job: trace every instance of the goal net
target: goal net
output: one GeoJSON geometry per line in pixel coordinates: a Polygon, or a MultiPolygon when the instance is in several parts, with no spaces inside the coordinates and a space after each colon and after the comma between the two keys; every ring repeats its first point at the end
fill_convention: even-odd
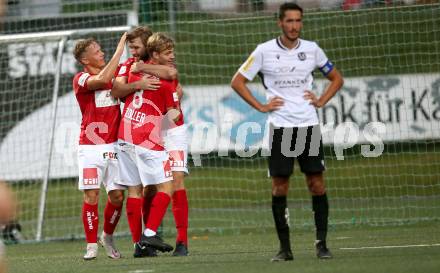
{"type": "MultiPolygon", "coordinates": [[[[190,233],[196,235],[202,232],[232,233],[273,231],[271,212],[271,182],[267,175],[267,158],[262,143],[267,128],[266,115],[255,112],[228,87],[233,74],[257,45],[280,34],[273,14],[281,1],[235,1],[205,0],[167,1],[95,1],[58,1],[58,16],[22,18],[20,6],[3,23],[2,34],[11,36],[0,36],[0,110],[0,178],[11,184],[20,201],[18,220],[27,239],[79,238],[83,233],[80,219],[82,195],[77,189],[76,147],[80,121],[80,113],[72,91],[72,77],[79,69],[72,55],[72,47],[77,39],[92,36],[100,42],[109,58],[112,54],[120,35],[133,23],[147,24],[155,31],[166,31],[175,38],[180,81],[184,88],[183,110],[192,135],[191,143],[190,174],[185,180],[190,204],[190,233]]],[[[345,87],[319,113],[324,139],[327,170],[325,176],[331,208],[330,225],[391,225],[440,220],[440,43],[440,5],[385,5],[385,1],[370,1],[372,5],[355,10],[340,10],[341,1],[325,1],[327,6],[317,6],[321,1],[315,1],[316,6],[307,3],[302,38],[316,41],[344,75],[345,87]]],[[[296,165],[290,182],[289,203],[291,223],[295,228],[313,229],[311,202],[303,176],[296,165]]],[[[250,85],[255,97],[264,101],[264,88],[257,81],[250,85]]],[[[325,88],[326,81],[317,75],[313,91],[320,93],[325,88]]],[[[172,214],[168,213],[164,223],[166,233],[174,233],[172,214]]],[[[117,232],[128,233],[126,221],[122,220],[117,232]]],[[[102,214],[105,196],[103,190],[100,210],[102,214]]]]}

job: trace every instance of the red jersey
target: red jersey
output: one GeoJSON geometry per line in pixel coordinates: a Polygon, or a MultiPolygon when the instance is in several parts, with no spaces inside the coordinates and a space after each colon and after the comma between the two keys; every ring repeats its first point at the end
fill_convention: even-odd
{"type": "MultiPolygon", "coordinates": [[[[164,121],[164,116],[169,108],[176,108],[173,96],[175,89],[173,82],[161,79],[160,88],[157,90],[140,90],[127,96],[125,100],[121,123],[119,129],[118,138],[123,140],[143,147],[152,150],[164,150],[163,140],[161,135],[162,125],[164,121]]],[[[138,73],[129,73],[128,81],[129,83],[137,81],[141,79],[144,74],[138,73]]]]}
{"type": "Polygon", "coordinates": [[[118,69],[117,77],[129,77],[130,69],[133,63],[136,61],[135,58],[131,57],[132,58],[128,58],[122,65],[120,65],[119,71],[118,69]]]}
{"type": "Polygon", "coordinates": [[[120,108],[118,100],[111,96],[112,83],[110,81],[103,89],[89,91],[87,85],[87,80],[91,75],[85,72],[81,72],[76,74],[73,80],[73,88],[82,114],[81,131],[79,141],[79,145],[92,145],[112,143],[117,141],[118,126],[120,122],[120,108]]]}
{"type": "MultiPolygon", "coordinates": [[[[129,78],[130,70],[133,63],[136,62],[135,58],[131,57],[126,60],[120,67],[117,77],[125,77],[129,78]]],[[[177,95],[178,94],[174,95],[174,100],[176,103],[176,107],[181,113],[178,119],[175,123],[176,126],[180,126],[184,124],[184,121],[183,112],[181,108],[180,102],[177,95]]],[[[177,79],[172,81],[175,89],[179,83],[177,79]]]]}
{"type": "MultiPolygon", "coordinates": [[[[177,121],[175,123],[176,126],[180,126],[184,124],[184,119],[183,112],[181,108],[181,105],[180,100],[177,94],[177,92],[173,92],[175,93],[173,94],[176,107],[180,112],[180,114],[177,121]]],[[[173,81],[173,84],[175,88],[178,86],[179,82],[177,79],[173,81]]]]}

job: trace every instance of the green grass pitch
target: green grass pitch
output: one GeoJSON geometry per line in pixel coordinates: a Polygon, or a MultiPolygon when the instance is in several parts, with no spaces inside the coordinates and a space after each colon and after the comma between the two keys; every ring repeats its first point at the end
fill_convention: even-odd
{"type": "MultiPolygon", "coordinates": [[[[440,184],[438,184],[440,159],[437,144],[421,144],[410,149],[401,148],[398,153],[389,151],[391,147],[387,146],[384,155],[376,158],[364,158],[355,151],[347,151],[345,161],[338,161],[330,153],[326,158],[327,167],[326,178],[331,208],[330,226],[336,230],[339,226],[375,225],[380,226],[408,224],[440,219],[440,184]]],[[[274,228],[270,208],[270,180],[267,176],[267,167],[266,158],[259,157],[251,158],[218,157],[208,156],[201,167],[190,167],[191,173],[186,180],[190,206],[190,232],[196,234],[200,232],[209,232],[219,234],[234,234],[249,231],[265,232],[274,228]]],[[[74,238],[83,233],[80,218],[82,198],[75,178],[71,179],[50,181],[48,194],[45,223],[43,231],[44,238],[74,238]]],[[[302,175],[297,169],[291,181],[289,197],[289,205],[293,226],[306,230],[313,227],[310,198],[302,175]]],[[[25,236],[29,239],[34,239],[40,188],[40,183],[20,183],[15,186],[21,205],[20,221],[23,226],[25,236]]],[[[172,214],[169,210],[165,219],[165,234],[174,234],[172,214]]],[[[123,216],[118,231],[127,234],[128,229],[123,216]]],[[[105,202],[105,194],[102,190],[100,205],[101,213],[105,202]]]]}
{"type": "MultiPolygon", "coordinates": [[[[132,259],[132,248],[129,237],[116,238],[123,257],[120,261],[112,260],[106,257],[102,247],[97,260],[86,262],[82,260],[85,244],[81,241],[69,241],[18,245],[7,247],[10,272],[55,273],[87,272],[100,273],[123,272],[131,273],[164,272],[213,273],[238,272],[245,273],[262,272],[266,273],[291,272],[310,273],[314,272],[387,273],[393,272],[404,273],[437,273],[440,266],[440,237],[438,233],[440,222],[427,225],[416,225],[375,228],[359,228],[341,229],[330,232],[330,245],[335,258],[331,260],[321,261],[315,257],[312,231],[292,231],[294,262],[270,263],[270,259],[277,249],[275,233],[232,235],[219,236],[206,234],[194,237],[190,241],[190,257],[172,257],[168,254],[162,254],[157,258],[132,259]],[[384,247],[385,245],[392,248],[345,249],[348,248],[373,247],[384,247]]],[[[170,243],[174,238],[166,238],[170,243]]]]}

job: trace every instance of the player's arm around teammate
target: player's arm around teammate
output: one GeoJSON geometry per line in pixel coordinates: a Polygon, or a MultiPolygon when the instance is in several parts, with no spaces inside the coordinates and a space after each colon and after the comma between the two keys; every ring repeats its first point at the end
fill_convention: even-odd
{"type": "Polygon", "coordinates": [[[126,188],[116,184],[119,178],[118,173],[117,155],[116,151],[117,131],[120,119],[119,101],[111,97],[110,92],[112,85],[112,81],[125,46],[126,35],[124,32],[113,56],[106,66],[104,55],[98,42],[93,39],[79,40],[75,46],[74,53],[75,59],[84,66],[84,71],[79,73],[74,77],[73,84],[75,95],[79,104],[82,115],[81,130],[78,152],[79,178],[79,188],[84,194],[84,199],[82,215],[87,244],[87,251],[83,258],[87,261],[97,257],[98,217],[99,186],[103,183],[109,196],[104,213],[104,230],[100,239],[110,258],[117,259],[121,257],[119,251],[115,248],[112,235],[120,218],[124,195],[122,191],[126,188]]]}
{"type": "MultiPolygon", "coordinates": [[[[120,130],[121,149],[127,151],[120,154],[125,160],[121,160],[121,180],[125,185],[134,186],[141,184],[144,188],[153,186],[157,187],[157,192],[151,200],[151,206],[143,207],[149,211],[143,215],[147,218],[145,230],[142,234],[140,244],[146,247],[152,247],[161,251],[171,251],[173,247],[165,243],[156,233],[165,213],[174,191],[173,178],[168,155],[164,148],[162,132],[164,118],[176,119],[180,114],[175,101],[175,85],[170,81],[160,79],[161,83],[159,90],[140,90],[126,98],[120,130]],[[128,146],[132,147],[129,152],[128,146]]],[[[148,48],[155,48],[149,53],[150,58],[149,63],[155,65],[169,65],[174,63],[174,42],[163,34],[155,33],[148,40],[148,48]]],[[[138,73],[130,73],[128,79],[129,83],[136,81],[142,76],[138,73]]],[[[134,228],[131,236],[137,235],[134,228]]],[[[139,207],[133,207],[133,211],[139,209],[139,207]]]]}
{"type": "Polygon", "coordinates": [[[154,65],[146,63],[142,61],[138,61],[134,63],[133,64],[130,69],[130,72],[137,73],[141,72],[144,73],[156,76],[157,77],[170,80],[174,80],[177,79],[177,70],[176,68],[172,66],[154,65]]]}
{"type": "MultiPolygon", "coordinates": [[[[188,139],[186,126],[184,123],[184,119],[180,101],[183,95],[183,89],[177,79],[172,80],[172,98],[175,105],[173,111],[168,111],[167,115],[172,121],[169,127],[162,129],[164,139],[165,149],[169,156],[169,161],[173,177],[172,188],[156,189],[155,186],[147,186],[144,190],[144,197],[143,218],[147,229],[148,223],[150,205],[157,191],[166,192],[170,194],[173,214],[177,233],[176,240],[176,247],[173,256],[188,256],[188,240],[187,236],[188,222],[188,201],[186,191],[184,184],[184,178],[188,171],[187,165],[188,147],[188,139]]],[[[147,48],[152,62],[150,65],[157,66],[164,65],[170,67],[175,67],[174,52],[174,42],[169,38],[163,34],[158,33],[149,39],[147,48]]]]}
{"type": "MultiPolygon", "coordinates": [[[[126,122],[124,123],[124,118],[121,122],[121,128],[125,128],[124,124],[128,124],[134,122],[130,113],[136,112],[140,114],[139,109],[131,107],[134,96],[137,91],[136,99],[140,99],[142,90],[158,90],[160,87],[160,80],[156,77],[142,77],[134,81],[128,81],[132,65],[141,62],[148,62],[149,58],[146,48],[146,44],[148,39],[152,34],[151,30],[146,27],[137,27],[129,32],[127,35],[128,46],[132,57],[125,61],[121,67],[114,83],[111,94],[115,97],[124,98],[124,115],[128,112],[126,122]]],[[[134,245],[134,257],[156,256],[155,250],[148,247],[142,247],[139,243],[142,230],[142,215],[148,218],[148,210],[144,207],[149,207],[148,203],[143,200],[144,191],[148,195],[154,196],[155,190],[155,185],[148,186],[143,190],[141,178],[137,174],[136,160],[134,160],[136,148],[133,146],[133,142],[126,141],[122,130],[120,134],[120,155],[119,162],[122,169],[121,176],[124,176],[124,170],[132,170],[127,173],[126,179],[134,183],[128,183],[128,193],[126,206],[128,222],[134,245]]],[[[166,78],[175,74],[175,69],[162,65],[149,65],[145,68],[154,68],[147,71],[160,77],[166,78]]]]}
{"type": "Polygon", "coordinates": [[[135,73],[140,72],[147,74],[153,75],[159,78],[171,80],[175,79],[177,76],[177,70],[173,67],[161,65],[153,65],[145,63],[149,58],[146,48],[147,39],[152,35],[152,31],[147,26],[140,26],[128,32],[127,37],[129,50],[132,57],[127,60],[121,67],[113,85],[112,91],[112,95],[117,98],[123,98],[132,93],[138,90],[157,90],[159,87],[159,79],[148,77],[143,77],[142,80],[131,83],[128,83],[128,74],[131,72],[135,73]]]}
{"type": "MultiPolygon", "coordinates": [[[[166,65],[154,64],[148,64],[149,56],[146,48],[147,40],[153,33],[146,27],[137,27],[129,32],[127,36],[129,50],[133,57],[128,59],[121,67],[112,89],[112,95],[116,97],[123,98],[131,101],[134,92],[141,90],[158,90],[160,87],[160,78],[171,80],[176,77],[177,73],[176,68],[166,65]],[[144,76],[139,80],[128,82],[129,73],[141,72],[140,69],[144,75],[144,72],[157,77],[144,76]]],[[[149,206],[156,192],[156,185],[148,185],[143,189],[139,179],[139,185],[128,185],[128,193],[126,209],[130,229],[135,250],[134,257],[156,256],[155,250],[148,247],[144,248],[139,245],[139,242],[142,231],[142,216],[146,224],[149,213],[149,206]]],[[[123,156],[127,153],[123,153],[120,159],[121,164],[133,165],[130,158],[123,156]]],[[[125,144],[123,148],[131,147],[131,143],[121,143],[125,144]]]]}

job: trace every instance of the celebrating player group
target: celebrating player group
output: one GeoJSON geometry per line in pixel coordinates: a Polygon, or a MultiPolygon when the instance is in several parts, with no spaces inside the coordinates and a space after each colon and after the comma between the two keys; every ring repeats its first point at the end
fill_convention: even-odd
{"type": "MultiPolygon", "coordinates": [[[[85,68],[73,80],[74,91],[82,113],[82,120],[78,154],[79,176],[79,189],[84,192],[82,216],[87,244],[85,260],[96,259],[98,250],[98,199],[100,184],[104,185],[109,196],[104,212],[104,227],[99,239],[109,258],[118,259],[122,256],[113,242],[113,233],[120,217],[126,194],[126,212],[134,247],[134,258],[157,256],[157,251],[170,252],[174,247],[166,243],[158,236],[157,231],[171,202],[177,233],[174,256],[188,256],[188,202],[183,178],[187,175],[188,138],[180,103],[183,92],[177,78],[173,40],[161,33],[153,33],[146,27],[137,27],[121,37],[113,57],[106,65],[99,43],[92,39],[80,40],[74,48],[75,59],[85,68]],[[118,65],[127,43],[132,57],[118,65]],[[121,113],[120,101],[125,103],[121,113]]],[[[343,79],[340,73],[322,50],[315,42],[301,39],[303,9],[295,3],[286,3],[280,6],[278,21],[281,36],[258,45],[232,79],[231,86],[247,103],[259,111],[269,113],[270,139],[269,173],[272,179],[272,210],[280,248],[271,261],[289,261],[294,259],[291,247],[287,195],[295,157],[304,176],[311,196],[316,230],[316,254],[319,259],[328,259],[334,257],[327,246],[329,207],[323,172],[325,168],[321,134],[316,109],[324,106],[342,86],[343,79]],[[258,102],[247,85],[256,75],[260,75],[267,94],[267,103],[258,102]],[[313,84],[313,73],[317,68],[330,82],[320,97],[311,92],[313,84]],[[301,142],[305,147],[301,154],[295,155],[290,152],[301,142]]]]}
{"type": "Polygon", "coordinates": [[[106,64],[99,43],[93,39],[79,40],[74,49],[75,58],[84,67],[84,71],[77,74],[73,80],[74,91],[82,114],[81,130],[78,149],[79,187],[84,193],[82,217],[87,245],[85,260],[96,259],[98,252],[98,241],[105,249],[108,257],[118,260],[121,256],[114,243],[113,234],[121,215],[125,192],[127,190],[126,212],[134,247],[134,258],[157,256],[157,251],[168,252],[174,249],[156,234],[170,202],[171,203],[177,230],[176,245],[173,256],[188,256],[188,202],[183,180],[188,171],[187,167],[188,139],[180,104],[183,89],[178,82],[175,66],[174,41],[162,33],[153,33],[146,27],[138,27],[122,35],[111,61],[106,64]],[[98,240],[98,199],[101,183],[105,187],[108,197],[104,212],[104,228],[98,240]],[[119,62],[127,42],[132,57],[119,66],[119,62]],[[121,113],[120,101],[125,102],[121,113]]]}

